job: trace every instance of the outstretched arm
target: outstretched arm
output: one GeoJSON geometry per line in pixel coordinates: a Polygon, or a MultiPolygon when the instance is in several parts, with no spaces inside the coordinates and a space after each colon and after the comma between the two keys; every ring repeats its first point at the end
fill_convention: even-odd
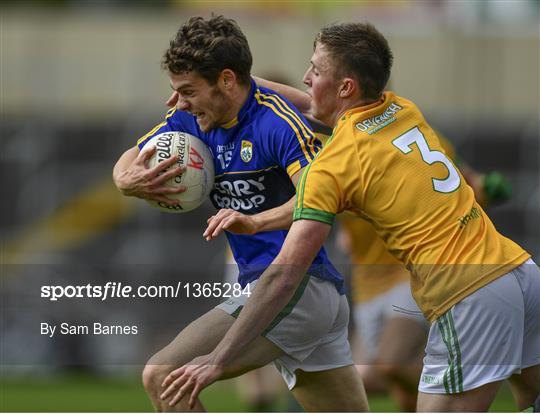
{"type": "MultiPolygon", "coordinates": [[[[277,207],[252,215],[244,214],[232,209],[221,209],[207,220],[207,227],[202,236],[208,241],[217,237],[224,230],[237,234],[255,234],[263,231],[282,230],[289,229],[292,223],[293,211],[296,198],[294,195],[289,201],[277,207]]],[[[304,167],[291,177],[291,181],[296,185],[304,170],[304,167]]]]}
{"type": "Polygon", "coordinates": [[[298,109],[310,122],[313,128],[317,130],[317,125],[328,127],[333,127],[330,125],[326,125],[312,115],[311,104],[312,99],[310,95],[294,87],[265,79],[255,76],[252,77],[258,85],[271,89],[282,95],[294,104],[298,109]]]}
{"type": "Polygon", "coordinates": [[[237,320],[214,351],[216,363],[221,365],[229,363],[233,358],[241,352],[243,347],[259,336],[291,299],[300,283],[331,230],[331,226],[325,223],[309,220],[300,220],[293,223],[280,252],[274,261],[264,273],[259,280],[253,294],[249,299],[237,320]]]}
{"type": "Polygon", "coordinates": [[[299,111],[306,115],[311,114],[310,110],[311,104],[311,97],[307,93],[300,90],[291,86],[272,81],[255,76],[253,78],[257,84],[257,85],[274,90],[276,92],[285,97],[293,103],[299,111]]]}
{"type": "Polygon", "coordinates": [[[225,367],[233,362],[236,356],[242,353],[244,347],[261,334],[291,299],[329,233],[332,226],[320,222],[308,220],[300,220],[293,223],[287,237],[279,254],[274,261],[261,276],[252,294],[237,319],[222,340],[211,354],[196,359],[169,374],[163,383],[164,391],[162,398],[166,398],[171,395],[176,394],[171,403],[178,402],[185,395],[190,395],[189,401],[190,407],[194,404],[200,391],[218,379],[223,373],[225,367]]]}

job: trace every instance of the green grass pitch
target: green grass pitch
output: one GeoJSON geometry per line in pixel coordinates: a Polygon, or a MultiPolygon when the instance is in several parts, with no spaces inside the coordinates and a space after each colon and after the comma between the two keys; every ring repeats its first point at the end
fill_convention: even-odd
{"type": "MultiPolygon", "coordinates": [[[[113,379],[84,374],[85,375],[60,375],[35,379],[31,377],[5,377],[0,380],[0,412],[150,412],[152,408],[145,394],[139,379],[135,377],[127,379],[113,379]]],[[[238,397],[232,384],[228,381],[216,383],[202,393],[201,397],[208,411],[235,412],[247,411],[247,407],[238,397]]],[[[491,409],[492,412],[500,412],[517,411],[509,390],[505,385],[501,390],[491,409]]],[[[370,399],[370,406],[373,412],[395,412],[397,408],[388,396],[375,396],[370,399]]],[[[286,396],[276,404],[276,411],[287,411],[286,396]]]]}

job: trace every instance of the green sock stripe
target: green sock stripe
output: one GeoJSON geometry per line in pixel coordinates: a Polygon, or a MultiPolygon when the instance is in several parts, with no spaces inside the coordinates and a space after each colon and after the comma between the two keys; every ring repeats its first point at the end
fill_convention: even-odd
{"type": "Polygon", "coordinates": [[[289,302],[284,308],[274,319],[264,331],[262,334],[264,336],[269,332],[284,318],[290,314],[302,296],[307,285],[310,279],[310,275],[306,274],[293,296],[289,302]]]}
{"type": "Polygon", "coordinates": [[[457,367],[458,385],[458,392],[463,392],[463,380],[462,367],[461,354],[458,337],[453,320],[452,314],[450,310],[448,313],[448,319],[450,323],[450,328],[453,334],[454,342],[454,346],[456,350],[456,363],[457,367]]]}

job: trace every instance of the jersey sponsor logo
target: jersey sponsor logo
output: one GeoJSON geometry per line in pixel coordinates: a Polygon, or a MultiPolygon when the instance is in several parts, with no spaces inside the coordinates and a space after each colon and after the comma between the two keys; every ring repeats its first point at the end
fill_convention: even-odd
{"type": "Polygon", "coordinates": [[[462,228],[468,224],[471,220],[480,218],[481,216],[481,212],[475,207],[473,207],[469,213],[459,218],[458,221],[460,224],[459,228],[462,228]]]}
{"type": "Polygon", "coordinates": [[[266,187],[263,183],[265,176],[263,175],[255,179],[222,180],[214,183],[214,192],[212,200],[218,208],[230,208],[236,210],[249,211],[262,205],[266,200],[264,193],[266,187]]]}
{"type": "Polygon", "coordinates": [[[244,140],[242,140],[240,153],[242,161],[246,162],[247,163],[252,160],[253,152],[253,145],[250,141],[244,140]]]}
{"type": "Polygon", "coordinates": [[[401,106],[393,102],[386,108],[386,109],[383,113],[367,119],[360,122],[355,125],[357,129],[370,135],[375,133],[388,125],[396,120],[395,116],[399,111],[403,109],[401,106]]]}

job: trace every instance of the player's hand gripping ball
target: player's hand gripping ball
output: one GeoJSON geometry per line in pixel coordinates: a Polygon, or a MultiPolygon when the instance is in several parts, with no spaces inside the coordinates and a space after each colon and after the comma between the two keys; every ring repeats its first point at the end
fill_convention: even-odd
{"type": "Polygon", "coordinates": [[[174,155],[178,156],[178,166],[186,166],[185,172],[169,179],[164,185],[169,186],[186,186],[186,191],[181,193],[168,195],[168,197],[178,200],[179,204],[171,206],[161,202],[150,200],[146,200],[149,204],[165,212],[182,213],[190,211],[201,205],[207,198],[214,184],[214,164],[212,154],[206,145],[198,138],[184,132],[165,132],[151,138],[142,149],[156,147],[156,151],[149,160],[147,168],[151,168],[174,155]]]}

